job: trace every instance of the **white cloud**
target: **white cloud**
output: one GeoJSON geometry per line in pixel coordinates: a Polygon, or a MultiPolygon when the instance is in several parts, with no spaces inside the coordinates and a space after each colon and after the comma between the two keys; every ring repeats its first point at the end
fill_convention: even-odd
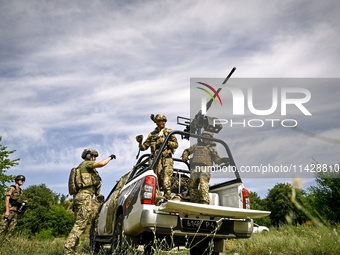
{"type": "MultiPolygon", "coordinates": [[[[147,1],[90,1],[85,4],[81,1],[70,1],[46,2],[17,0],[4,2],[0,11],[1,20],[0,49],[1,62],[0,67],[0,132],[6,145],[17,150],[16,154],[22,159],[13,172],[23,172],[31,177],[26,184],[44,182],[59,192],[65,192],[68,170],[80,160],[79,155],[84,147],[95,146],[103,156],[115,153],[122,155],[111,165],[102,170],[105,185],[110,186],[106,179],[118,179],[121,172],[132,167],[137,147],[133,137],[138,134],[146,135],[155,127],[149,118],[150,113],[164,113],[169,117],[168,126],[175,129],[177,115],[189,117],[189,85],[191,77],[224,77],[234,65],[238,68],[233,77],[338,77],[339,40],[338,17],[339,6],[336,1],[284,1],[257,1],[253,2],[243,1],[228,3],[224,1],[147,1]]],[[[303,157],[318,156],[326,161],[334,161],[333,154],[326,156],[329,144],[310,138],[306,144],[303,135],[292,134],[270,133],[270,137],[264,138],[262,133],[257,139],[241,134],[230,139],[239,155],[247,154],[247,162],[252,163],[258,160],[256,152],[263,152],[278,160],[284,156],[288,162],[303,157]],[[268,146],[275,140],[278,146],[289,141],[294,145],[286,150],[287,155],[268,146]],[[303,148],[298,153],[293,147],[303,148]],[[253,142],[251,151],[248,142],[253,142]],[[321,150],[326,153],[315,155],[321,150]]],[[[323,117],[324,124],[312,127],[322,135],[333,137],[338,135],[338,90],[332,86],[332,91],[319,89],[311,93],[320,97],[320,104],[311,111],[319,118],[323,117]],[[325,128],[329,124],[333,128],[325,128]]]]}

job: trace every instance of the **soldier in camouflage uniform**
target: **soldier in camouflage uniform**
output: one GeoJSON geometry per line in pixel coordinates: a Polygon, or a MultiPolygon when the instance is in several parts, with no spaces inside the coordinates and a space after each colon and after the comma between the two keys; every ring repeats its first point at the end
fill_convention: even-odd
{"type": "MultiPolygon", "coordinates": [[[[184,162],[188,161],[189,155],[193,154],[192,160],[190,158],[191,175],[189,181],[189,187],[190,201],[197,203],[208,204],[210,203],[209,194],[209,183],[211,174],[209,170],[208,166],[213,166],[213,162],[220,164],[225,161],[225,158],[220,158],[216,149],[216,144],[212,142],[207,139],[202,139],[203,141],[195,144],[188,148],[183,151],[182,155],[182,159],[184,162]]],[[[201,134],[205,136],[213,137],[213,133],[206,131],[201,134]]]]}
{"type": "Polygon", "coordinates": [[[100,193],[101,183],[101,179],[96,169],[96,168],[100,168],[108,164],[115,156],[113,154],[99,162],[96,162],[96,158],[98,157],[98,153],[95,149],[88,148],[83,151],[81,156],[84,160],[80,165],[80,171],[81,175],[82,187],[74,196],[73,207],[75,221],[72,229],[69,234],[64,246],[64,255],[76,254],[76,248],[79,244],[80,237],[84,231],[89,220],[94,210],[98,209],[99,203],[96,203],[93,199],[94,194],[97,198],[100,193]]]}
{"type": "Polygon", "coordinates": [[[21,213],[23,203],[27,204],[27,200],[23,200],[22,197],[23,193],[21,187],[25,181],[25,176],[21,175],[17,175],[15,179],[15,185],[11,185],[8,189],[5,194],[5,211],[1,220],[0,225],[0,237],[1,242],[5,240],[9,242],[12,235],[17,222],[18,215],[21,213]]]}
{"type": "MultiPolygon", "coordinates": [[[[169,200],[171,197],[171,180],[173,173],[173,161],[172,156],[178,147],[177,139],[173,134],[169,140],[167,145],[162,152],[162,156],[156,169],[156,173],[158,177],[159,182],[162,183],[164,194],[165,199],[169,200]]],[[[151,160],[155,157],[165,138],[172,130],[165,127],[167,120],[166,116],[162,114],[157,114],[154,119],[153,119],[157,126],[154,131],[150,133],[144,143],[142,143],[142,136],[140,135],[136,137],[136,141],[139,143],[139,147],[141,151],[147,150],[150,146],[151,150],[151,160]]]]}

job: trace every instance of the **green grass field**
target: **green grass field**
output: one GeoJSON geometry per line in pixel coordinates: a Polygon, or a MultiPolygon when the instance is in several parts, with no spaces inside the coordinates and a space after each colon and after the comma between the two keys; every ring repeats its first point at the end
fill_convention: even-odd
{"type": "Polygon", "coordinates": [[[269,233],[253,234],[251,238],[247,240],[231,240],[227,241],[227,247],[228,249],[226,254],[253,255],[264,255],[268,254],[283,255],[323,255],[321,254],[333,255],[340,254],[339,226],[333,228],[300,226],[292,226],[286,225],[279,229],[281,230],[271,229],[269,233]]]}
{"type": "MultiPolygon", "coordinates": [[[[273,228],[267,233],[255,234],[249,239],[227,240],[226,245],[226,255],[279,255],[335,255],[340,254],[339,225],[332,227],[291,226],[287,225],[282,227],[278,230],[273,228]]],[[[62,255],[65,239],[61,238],[57,238],[52,240],[43,240],[39,241],[35,239],[30,239],[18,236],[10,243],[1,244],[0,255],[39,255],[62,255]]],[[[88,238],[84,236],[78,250],[78,254],[89,255],[90,253],[88,243],[88,238]]],[[[158,251],[154,254],[182,254],[180,255],[189,254],[189,250],[173,251],[168,252],[158,251]]]]}

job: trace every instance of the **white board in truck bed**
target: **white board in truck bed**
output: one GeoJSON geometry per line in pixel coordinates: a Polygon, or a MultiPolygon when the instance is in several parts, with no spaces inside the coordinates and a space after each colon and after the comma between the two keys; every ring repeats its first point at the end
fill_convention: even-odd
{"type": "Polygon", "coordinates": [[[169,201],[160,205],[158,209],[160,211],[174,213],[182,213],[194,215],[199,215],[218,216],[230,218],[260,218],[268,215],[272,212],[266,211],[247,209],[235,208],[231,207],[219,206],[210,205],[195,203],[170,200],[169,201]]]}

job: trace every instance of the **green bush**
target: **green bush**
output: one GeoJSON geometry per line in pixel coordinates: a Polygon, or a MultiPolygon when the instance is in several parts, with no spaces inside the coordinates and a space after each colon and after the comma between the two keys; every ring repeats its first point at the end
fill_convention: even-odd
{"type": "Polygon", "coordinates": [[[43,230],[39,232],[36,236],[37,240],[41,241],[44,240],[52,240],[54,238],[53,233],[53,229],[45,229],[47,230],[43,230]]]}

